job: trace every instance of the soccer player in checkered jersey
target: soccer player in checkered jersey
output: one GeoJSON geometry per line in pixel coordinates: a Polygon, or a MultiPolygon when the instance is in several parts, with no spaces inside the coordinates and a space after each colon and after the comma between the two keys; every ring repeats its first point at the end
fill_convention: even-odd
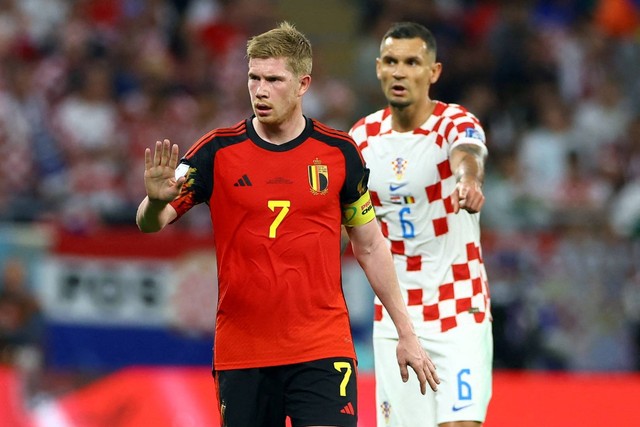
{"type": "Polygon", "coordinates": [[[357,426],[357,370],[349,320],[341,283],[340,248],[341,224],[346,226],[356,255],[377,295],[392,315],[395,330],[402,336],[397,346],[397,362],[402,370],[398,378],[408,379],[410,366],[420,379],[416,387],[426,394],[427,385],[436,390],[438,380],[435,368],[420,344],[402,299],[392,259],[374,215],[367,186],[368,173],[356,144],[349,135],[302,115],[302,99],[311,82],[312,52],[308,38],[287,23],[250,39],[247,45],[248,87],[254,115],[229,128],[215,129],[198,140],[178,162],[178,146],[167,140],[156,142],[154,154],[145,149],[145,186],[147,195],[138,208],[137,223],[142,232],[158,232],[201,202],[209,205],[216,248],[219,294],[213,361],[215,381],[223,427],[283,427],[288,416],[293,426],[357,426]]]}
{"type": "Polygon", "coordinates": [[[350,131],[371,171],[369,187],[376,213],[394,260],[404,298],[421,343],[434,362],[441,382],[437,392],[420,395],[411,384],[397,381],[394,348],[397,337],[387,312],[377,299],[375,303],[374,348],[378,426],[405,427],[479,427],[484,422],[492,391],[492,370],[493,344],[488,285],[480,243],[479,213],[484,203],[482,188],[484,163],[487,152],[484,132],[477,118],[461,106],[430,99],[429,89],[439,78],[443,66],[436,61],[436,43],[430,31],[417,23],[403,22],[394,24],[383,37],[375,69],[389,106],[359,120],[350,131]]]}

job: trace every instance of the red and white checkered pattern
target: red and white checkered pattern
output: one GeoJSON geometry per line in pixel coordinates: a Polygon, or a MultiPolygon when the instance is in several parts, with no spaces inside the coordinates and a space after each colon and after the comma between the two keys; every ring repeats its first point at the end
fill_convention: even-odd
{"type": "MultiPolygon", "coordinates": [[[[449,152],[453,146],[464,143],[484,146],[484,132],[476,117],[459,105],[438,103],[435,111],[421,127],[412,132],[401,133],[392,131],[390,112],[388,108],[376,112],[360,120],[351,130],[351,135],[358,144],[371,172],[369,185],[377,216],[394,258],[404,297],[418,333],[443,332],[465,323],[482,322],[490,313],[489,289],[481,252],[479,215],[471,215],[464,210],[454,215],[450,196],[456,185],[449,163],[449,152]]],[[[395,328],[379,301],[376,299],[374,335],[395,337],[395,328]]]]}

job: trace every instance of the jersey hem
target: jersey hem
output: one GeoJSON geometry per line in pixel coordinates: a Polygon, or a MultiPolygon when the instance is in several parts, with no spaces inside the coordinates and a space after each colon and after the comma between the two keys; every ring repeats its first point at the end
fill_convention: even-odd
{"type": "Polygon", "coordinates": [[[354,350],[354,352],[328,354],[325,353],[307,357],[286,359],[255,361],[250,361],[242,363],[214,363],[214,370],[218,371],[222,370],[249,369],[254,368],[263,368],[267,367],[289,365],[308,362],[318,360],[330,358],[348,358],[352,359],[357,363],[357,358],[354,350]]]}

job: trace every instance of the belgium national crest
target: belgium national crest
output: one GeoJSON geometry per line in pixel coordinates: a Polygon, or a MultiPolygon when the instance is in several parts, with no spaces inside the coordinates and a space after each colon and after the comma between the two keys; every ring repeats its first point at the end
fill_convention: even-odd
{"type": "Polygon", "coordinates": [[[308,166],[308,178],[311,191],[314,195],[323,195],[327,194],[328,190],[329,177],[328,174],[328,166],[322,164],[320,160],[316,158],[313,162],[314,164],[308,166]]]}

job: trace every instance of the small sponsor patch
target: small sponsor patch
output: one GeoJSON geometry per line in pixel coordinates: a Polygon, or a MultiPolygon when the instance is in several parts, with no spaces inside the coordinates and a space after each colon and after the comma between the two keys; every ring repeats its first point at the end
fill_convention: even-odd
{"type": "Polygon", "coordinates": [[[361,213],[361,215],[366,215],[372,208],[373,210],[373,206],[370,200],[368,200],[365,204],[360,207],[361,213]]]}
{"type": "Polygon", "coordinates": [[[469,138],[472,138],[477,139],[483,142],[484,144],[484,138],[480,131],[472,127],[465,129],[465,136],[469,138]]]}
{"type": "Polygon", "coordinates": [[[189,165],[185,164],[187,163],[182,163],[178,165],[178,166],[175,170],[175,179],[178,179],[183,176],[187,173],[189,169],[189,165]]]}

